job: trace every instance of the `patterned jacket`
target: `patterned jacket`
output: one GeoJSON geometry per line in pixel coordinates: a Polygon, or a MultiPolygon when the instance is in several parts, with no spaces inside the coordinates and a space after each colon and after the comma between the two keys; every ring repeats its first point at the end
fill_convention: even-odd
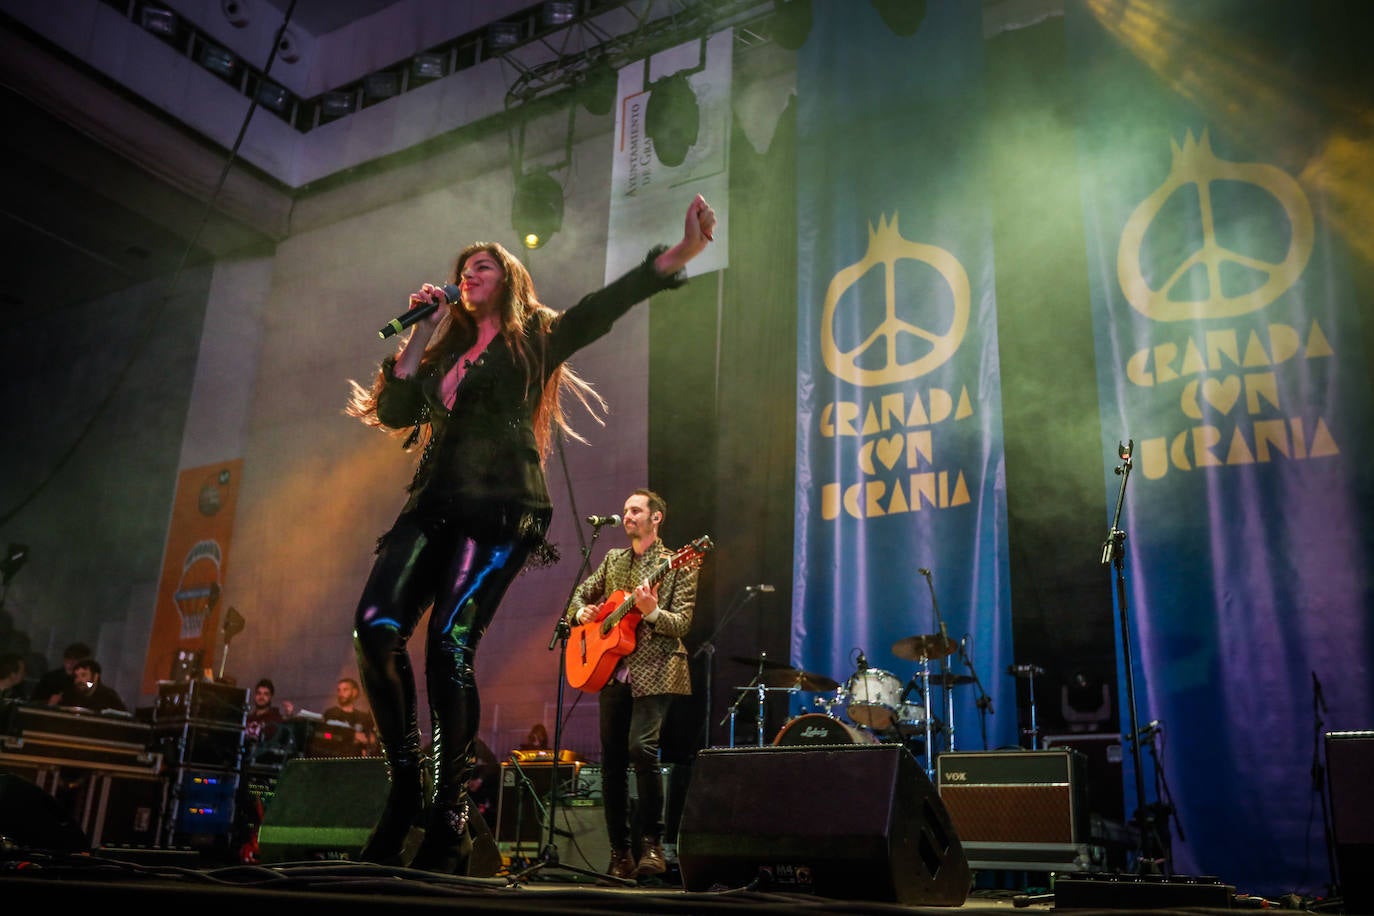
{"type": "MultiPolygon", "coordinates": [[[[667,571],[659,581],[658,606],[662,614],[652,623],[641,619],[636,634],[636,648],[621,662],[628,667],[631,690],[635,697],[656,694],[691,694],[688,658],[682,639],[690,630],[695,607],[698,578],[697,566],[692,564],[667,571]]],[[[629,547],[609,550],[601,563],[577,588],[566,611],[571,620],[584,605],[601,605],[616,591],[628,592],[653,574],[661,563],[666,564],[674,552],[656,539],[638,559],[629,547]]]]}

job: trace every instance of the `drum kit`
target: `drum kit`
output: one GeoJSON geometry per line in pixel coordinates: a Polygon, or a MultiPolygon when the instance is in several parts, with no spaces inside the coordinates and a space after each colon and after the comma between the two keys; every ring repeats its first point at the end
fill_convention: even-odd
{"type": "Polygon", "coordinates": [[[869,666],[860,652],[857,669],[843,684],[825,675],[806,671],[772,659],[763,653],[755,657],[733,656],[732,661],[757,668],[753,684],[735,688],[740,693],[727,714],[731,748],[734,744],[736,711],[744,697],[757,695],[759,707],[757,744],[765,744],[764,707],[768,692],[781,691],[793,696],[800,692],[820,693],[811,703],[822,711],[801,713],[788,720],[770,741],[775,746],[900,743],[909,746],[917,757],[925,757],[924,748],[931,747],[936,733],[945,736],[952,749],[953,688],[975,681],[971,676],[931,670],[931,663],[955,653],[960,644],[946,635],[915,635],[896,641],[890,651],[900,659],[919,663],[919,670],[906,682],[894,673],[869,666]],[[944,689],[944,719],[936,715],[927,702],[935,688],[944,689]]]}

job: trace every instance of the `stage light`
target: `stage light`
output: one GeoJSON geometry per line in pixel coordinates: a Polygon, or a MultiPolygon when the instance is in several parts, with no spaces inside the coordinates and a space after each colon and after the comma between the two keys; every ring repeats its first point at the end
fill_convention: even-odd
{"type": "Polygon", "coordinates": [[[913,35],[918,31],[927,11],[927,0],[871,0],[872,5],[888,27],[898,36],[907,37],[913,35]]]}
{"type": "Polygon", "coordinates": [[[444,77],[447,71],[447,56],[440,53],[427,52],[415,55],[411,62],[410,76],[412,84],[419,84],[444,77]]]}
{"type": "Polygon", "coordinates": [[[519,22],[499,21],[489,24],[487,31],[487,47],[490,52],[499,53],[510,49],[520,43],[522,36],[519,22]]]}
{"type": "Polygon", "coordinates": [[[684,163],[688,151],[698,138],[700,125],[700,113],[696,97],[686,76],[680,72],[650,83],[650,95],[645,116],[645,133],[653,144],[656,157],[664,166],[675,167],[684,163]]]}
{"type": "Polygon", "coordinates": [[[526,248],[531,250],[540,248],[561,228],[564,209],[564,196],[562,186],[545,170],[537,169],[526,173],[517,180],[512,206],[512,226],[526,248]]]}
{"type": "Polygon", "coordinates": [[[401,81],[399,71],[382,71],[366,75],[363,81],[363,88],[365,104],[378,102],[400,94],[401,88],[401,81]]]}
{"type": "Polygon", "coordinates": [[[546,0],[540,11],[540,27],[545,30],[564,25],[572,21],[576,16],[576,0],[546,0]]]}
{"type": "Polygon", "coordinates": [[[200,63],[204,68],[226,80],[232,82],[236,80],[239,74],[239,60],[227,49],[211,44],[204,44],[201,48],[198,57],[200,63]]]}
{"type": "Polygon", "coordinates": [[[321,120],[333,120],[353,113],[356,107],[356,98],[354,93],[341,91],[326,92],[321,98],[320,105],[321,120]]]}
{"type": "Polygon", "coordinates": [[[272,82],[264,81],[259,86],[256,97],[259,104],[279,114],[285,114],[291,104],[292,96],[285,88],[272,82]]]}
{"type": "Polygon", "coordinates": [[[603,117],[613,109],[617,97],[618,83],[617,73],[603,57],[591,64],[583,74],[577,92],[577,96],[583,108],[590,114],[603,117]]]}
{"type": "Polygon", "coordinates": [[[151,5],[145,5],[140,11],[140,21],[143,28],[151,33],[168,40],[175,41],[180,31],[180,23],[176,14],[168,9],[151,5]]]}
{"type": "Polygon", "coordinates": [[[781,47],[788,50],[799,50],[807,39],[812,26],[812,9],[811,0],[774,0],[775,14],[773,18],[772,38],[781,47]]]}

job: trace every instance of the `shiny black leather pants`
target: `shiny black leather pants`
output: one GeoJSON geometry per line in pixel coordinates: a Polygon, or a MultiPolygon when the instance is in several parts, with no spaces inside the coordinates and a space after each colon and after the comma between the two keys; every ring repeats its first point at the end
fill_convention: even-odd
{"type": "Polygon", "coordinates": [[[509,585],[522,567],[528,548],[519,541],[481,542],[449,526],[422,526],[404,515],[382,540],[355,614],[354,645],[361,679],[390,769],[413,767],[420,761],[420,736],[415,679],[406,645],[426,610],[430,608],[425,655],[425,672],[432,727],[433,803],[451,807],[464,797],[471,746],[480,726],[480,704],[474,670],[476,648],[509,585]]]}

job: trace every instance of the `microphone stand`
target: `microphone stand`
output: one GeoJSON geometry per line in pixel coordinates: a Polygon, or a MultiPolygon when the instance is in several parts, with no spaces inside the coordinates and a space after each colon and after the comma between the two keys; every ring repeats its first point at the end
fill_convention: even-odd
{"type": "Polygon", "coordinates": [[[1326,704],[1320,682],[1315,671],[1312,671],[1314,732],[1313,737],[1313,754],[1311,767],[1312,789],[1318,794],[1321,805],[1324,838],[1327,856],[1330,881],[1328,885],[1328,896],[1340,896],[1340,887],[1337,877],[1334,836],[1326,791],[1327,783],[1321,752],[1324,721],[1321,714],[1326,710],[1326,704]]]}
{"type": "Polygon", "coordinates": [[[966,650],[967,637],[959,642],[959,651],[960,659],[968,670],[978,691],[979,695],[975,702],[976,707],[979,711],[981,736],[983,741],[983,749],[988,751],[987,730],[987,716],[995,713],[992,707],[992,698],[985,690],[979,678],[973,663],[966,650]]]}
{"type": "MultiPolygon", "coordinates": [[[[940,656],[939,671],[939,678],[945,702],[945,713],[948,721],[945,721],[946,751],[955,751],[955,730],[953,720],[952,686],[949,682],[948,655],[942,651],[940,656]]],[[[931,597],[933,610],[942,642],[941,647],[949,643],[946,625],[939,610],[933,583],[932,572],[928,569],[921,569],[920,573],[925,577],[931,597]]],[[[927,708],[927,757],[931,772],[934,773],[934,751],[931,743],[932,737],[930,724],[931,710],[927,708]]],[[[932,699],[927,691],[927,703],[932,699]]],[[[926,688],[928,692],[930,686],[927,680],[926,688]]]]}
{"type": "Polygon", "coordinates": [[[1116,598],[1118,607],[1129,721],[1129,736],[1134,773],[1137,806],[1134,818],[1139,831],[1138,866],[1141,874],[1159,874],[1157,856],[1159,850],[1153,846],[1154,833],[1153,812],[1145,801],[1145,785],[1139,741],[1139,728],[1135,696],[1126,585],[1124,575],[1124,542],[1126,535],[1119,525],[1127,484],[1133,461],[1133,439],[1124,444],[1118,444],[1118,455],[1122,462],[1114,469],[1121,481],[1112,524],[1102,550],[1101,565],[1114,567],[1116,598]]]}
{"type": "Polygon", "coordinates": [[[713,747],[711,740],[712,694],[712,684],[714,677],[714,657],[716,648],[713,642],[732,617],[750,600],[758,594],[758,588],[746,587],[742,595],[737,598],[721,617],[714,630],[693,654],[693,659],[705,654],[707,658],[707,675],[705,679],[705,719],[703,724],[702,747],[713,747]]]}
{"type": "Polygon", "coordinates": [[[559,783],[559,769],[561,762],[561,738],[563,726],[564,687],[566,680],[566,648],[571,632],[571,626],[567,618],[567,610],[580,584],[587,573],[591,554],[601,531],[601,526],[595,524],[591,542],[582,548],[582,560],[573,578],[573,583],[567,597],[558,610],[558,615],[548,649],[558,653],[557,712],[552,740],[552,769],[547,820],[546,842],[534,863],[509,877],[508,883],[513,884],[540,870],[547,868],[559,868],[585,876],[616,882],[624,886],[634,886],[636,881],[614,877],[605,873],[561,863],[555,841],[556,815],[558,809],[559,783]]]}

